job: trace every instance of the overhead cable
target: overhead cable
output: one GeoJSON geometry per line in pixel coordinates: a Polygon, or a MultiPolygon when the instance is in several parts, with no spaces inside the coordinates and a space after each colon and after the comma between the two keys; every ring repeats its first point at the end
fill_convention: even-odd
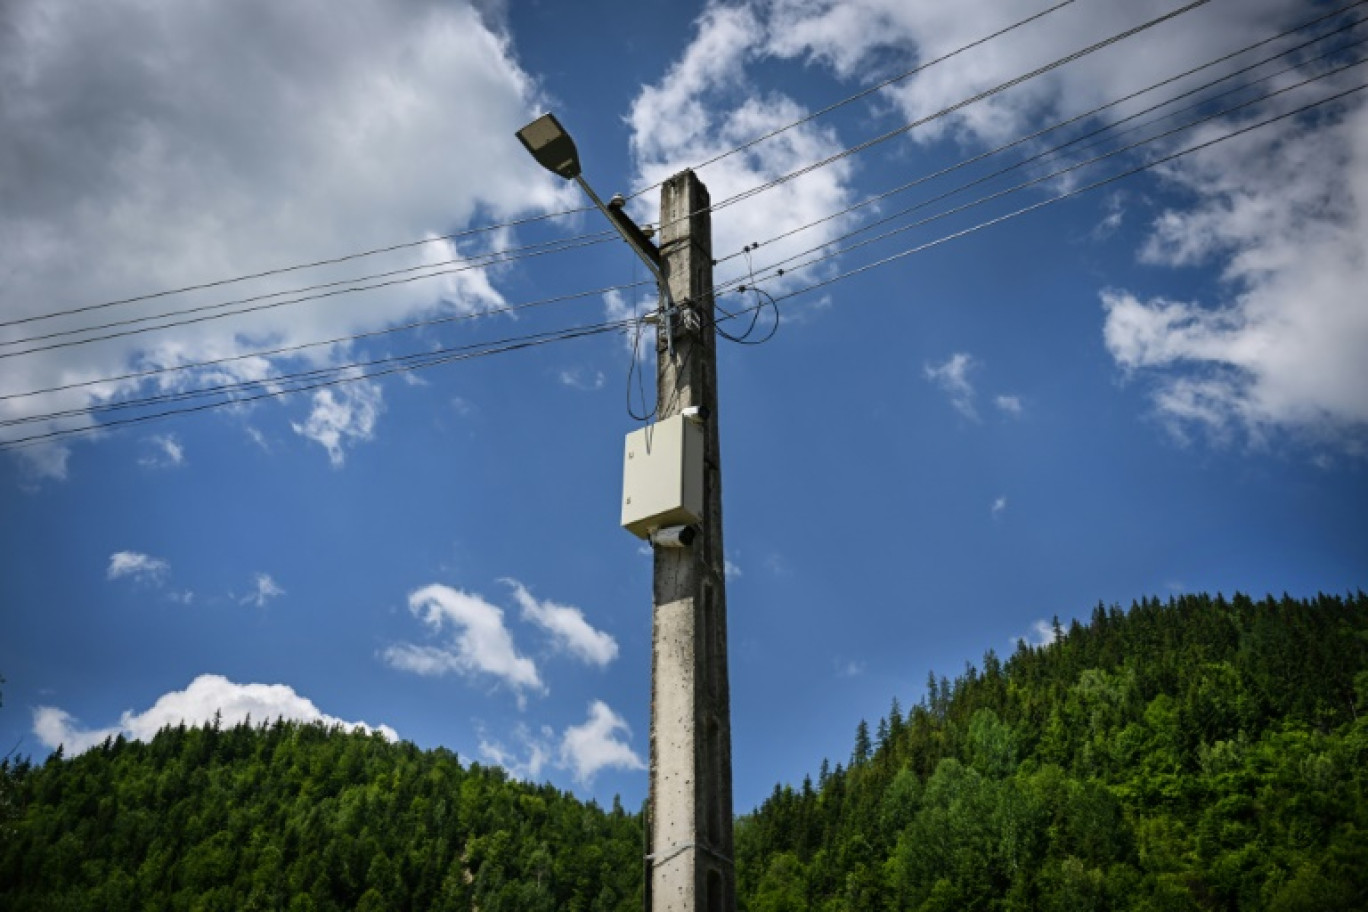
{"type": "MultiPolygon", "coordinates": [[[[1009,220],[1117,182],[1226,141],[1345,98],[1368,88],[1367,82],[1275,116],[1250,124],[1226,134],[1166,155],[1143,164],[982,222],[970,227],[935,239],[794,290],[776,295],[774,301],[780,301],[795,297],[886,265],[1009,220]]],[[[821,260],[813,260],[794,267],[791,271],[813,265],[821,260]]],[[[775,277],[769,276],[756,280],[760,282],[772,281],[775,277]]]]}
{"type": "MultiPolygon", "coordinates": [[[[698,171],[850,104],[1004,35],[1023,27],[1071,4],[1076,0],[1064,0],[1056,4],[973,41],[956,49],[845,97],[797,120],[753,138],[697,164],[690,166],[690,170],[698,171]]],[[[627,199],[633,199],[661,186],[664,182],[658,182],[634,191],[627,199]]]]}
{"type": "Polygon", "coordinates": [[[1031,80],[1175,18],[1206,4],[1212,0],[1194,0],[1183,6],[1064,56],[946,107],[934,113],[902,125],[858,144],[716,203],[711,207],[714,212],[839,161],[865,151],[877,145],[1031,80]]]}
{"type": "MultiPolygon", "coordinates": [[[[987,203],[1182,132],[1261,103],[1363,64],[1368,60],[1360,59],[1216,112],[1201,117],[1147,138],[1067,166],[888,231],[846,247],[835,249],[817,260],[824,260],[833,257],[987,203]]],[[[1069,144],[1064,144],[980,177],[871,222],[844,234],[765,266],[761,272],[783,267],[791,270],[797,267],[787,265],[806,255],[830,248],[835,244],[902,217],[1016,169],[1026,164],[1057,152],[1069,144]]],[[[744,280],[734,278],[729,284],[738,284],[744,280]]],[[[786,234],[796,233],[797,229],[786,234]]]]}
{"type": "MultiPolygon", "coordinates": [[[[869,197],[860,202],[757,243],[752,247],[765,246],[876,203],[1069,126],[1269,43],[1296,33],[1327,18],[1323,16],[1267,39],[1255,43],[1116,99],[938,170],[869,197]]],[[[1067,141],[991,175],[995,176],[1099,134],[1113,131],[1118,126],[1223,82],[1356,27],[1366,20],[1359,18],[1332,31],[1273,54],[1179,94],[1067,141]]],[[[1313,63],[1361,44],[1362,39],[1337,47],[1301,64],[1313,63]]],[[[1269,80],[1297,68],[1293,65],[1260,78],[1256,83],[1269,80]]],[[[744,249],[718,258],[715,263],[719,264],[747,253],[744,249]]],[[[1202,104],[1224,96],[1227,92],[1208,97],[1202,104]]],[[[1173,111],[1164,116],[1172,116],[1187,110],[1190,106],[1173,111]]],[[[1117,132],[1113,135],[1125,135],[1137,127],[1117,132]]],[[[1350,6],[1360,5],[1368,0],[1358,0],[1350,6]]],[[[1230,91],[1239,91],[1247,86],[1240,86],[1230,91]]]]}
{"type": "Polygon", "coordinates": [[[55,393],[63,391],[131,380],[138,380],[165,374],[203,369],[254,358],[261,358],[296,353],[310,349],[331,346],[454,322],[514,312],[546,305],[640,287],[651,283],[644,281],[601,288],[526,302],[402,324],[381,329],[323,340],[263,350],[254,350],[235,355],[160,367],[22,392],[0,395],[0,401],[55,393]]]}

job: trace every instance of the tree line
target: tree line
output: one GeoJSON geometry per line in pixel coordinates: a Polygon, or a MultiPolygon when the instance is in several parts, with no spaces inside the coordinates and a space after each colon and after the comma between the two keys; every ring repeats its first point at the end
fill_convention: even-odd
{"type": "Polygon", "coordinates": [[[953,680],[931,675],[924,698],[904,714],[896,699],[873,733],[860,721],[850,758],[797,787],[782,786],[737,825],[737,872],[749,912],[792,910],[1070,910],[1262,910],[1322,912],[1368,908],[1368,595],[1306,599],[1191,596],[1094,610],[1089,623],[1054,624],[1054,642],[1036,648],[1023,643],[1005,663],[991,652],[953,680]]]}
{"type": "MultiPolygon", "coordinates": [[[[1192,596],[1095,609],[1087,623],[1055,624],[1052,643],[1020,646],[1004,661],[991,651],[953,679],[931,674],[922,699],[905,711],[897,699],[874,726],[859,721],[850,755],[796,786],[782,785],[735,826],[738,903],[743,912],[1107,910],[1321,912],[1368,909],[1368,595],[1305,599],[1192,596]]],[[[583,802],[556,788],[511,780],[502,770],[354,730],[278,721],[165,728],[147,743],[116,737],[78,756],[0,761],[0,908],[15,910],[477,909],[483,912],[615,912],[642,908],[642,814],[583,802]]]]}

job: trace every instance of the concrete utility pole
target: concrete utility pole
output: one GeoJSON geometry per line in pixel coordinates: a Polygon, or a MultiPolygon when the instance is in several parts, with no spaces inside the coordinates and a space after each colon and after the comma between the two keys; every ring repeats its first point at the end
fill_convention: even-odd
{"type": "Polygon", "coordinates": [[[575,180],[657,278],[662,298],[657,317],[657,424],[627,436],[624,466],[623,527],[654,544],[653,641],[646,895],[649,912],[735,912],[724,551],[722,539],[720,452],[718,441],[716,347],[713,317],[710,198],[693,171],[684,171],[663,183],[661,202],[661,240],[659,250],[623,210],[621,197],[605,205],[583,177],[576,145],[554,115],[546,113],[516,134],[540,165],[566,179],[575,180]]]}
{"type": "Polygon", "coordinates": [[[735,909],[730,728],[724,552],[722,534],[720,451],[718,437],[716,338],[713,328],[711,229],[708,192],[692,171],[683,171],[662,186],[660,255],[671,297],[682,311],[673,328],[672,351],[663,326],[657,337],[658,421],[670,418],[695,405],[705,414],[703,515],[691,548],[654,547],[653,648],[650,748],[649,851],[648,904],[651,912],[731,912],[735,909]]]}

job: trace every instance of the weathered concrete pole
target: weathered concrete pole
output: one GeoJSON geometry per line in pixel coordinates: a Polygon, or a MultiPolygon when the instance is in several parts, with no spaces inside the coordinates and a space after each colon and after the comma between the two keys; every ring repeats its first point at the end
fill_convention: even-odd
{"type": "Polygon", "coordinates": [[[672,297],[685,313],[674,323],[672,356],[663,329],[658,334],[658,420],[664,420],[691,406],[705,407],[704,516],[691,548],[654,547],[653,650],[650,752],[649,905],[652,912],[731,912],[735,909],[729,695],[717,395],[716,338],[713,328],[711,228],[708,191],[690,170],[666,180],[662,188],[660,253],[672,297]]]}

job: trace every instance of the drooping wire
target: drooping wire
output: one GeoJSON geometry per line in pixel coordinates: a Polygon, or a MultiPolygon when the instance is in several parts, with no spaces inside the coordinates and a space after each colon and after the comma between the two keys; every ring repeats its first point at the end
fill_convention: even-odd
{"type": "MultiPolygon", "coordinates": [[[[651,404],[649,408],[645,388],[645,371],[639,362],[640,356],[640,347],[644,324],[648,315],[639,311],[635,302],[629,305],[635,318],[632,331],[632,343],[626,384],[627,406],[628,415],[637,422],[649,422],[655,417],[658,404],[651,404]],[[643,412],[639,415],[632,404],[632,387],[634,376],[637,382],[643,412]]],[[[635,281],[638,274],[639,262],[636,257],[632,259],[632,276],[635,281]]]]}
{"type": "MultiPolygon", "coordinates": [[[[747,261],[748,274],[751,282],[749,286],[743,284],[737,287],[738,292],[752,291],[756,295],[757,306],[752,309],[751,321],[745,330],[738,335],[734,335],[719,327],[715,328],[719,336],[735,343],[749,345],[760,345],[772,339],[778,331],[780,320],[779,308],[773,297],[766,291],[754,285],[754,271],[751,251],[758,247],[759,243],[752,243],[743,248],[747,261]],[[767,300],[773,314],[773,321],[767,335],[755,341],[750,338],[756,327],[763,305],[762,297],[767,300]]],[[[726,310],[714,297],[714,307],[729,318],[736,316],[726,310]]],[[[777,275],[783,275],[781,270],[777,275]]]]}

